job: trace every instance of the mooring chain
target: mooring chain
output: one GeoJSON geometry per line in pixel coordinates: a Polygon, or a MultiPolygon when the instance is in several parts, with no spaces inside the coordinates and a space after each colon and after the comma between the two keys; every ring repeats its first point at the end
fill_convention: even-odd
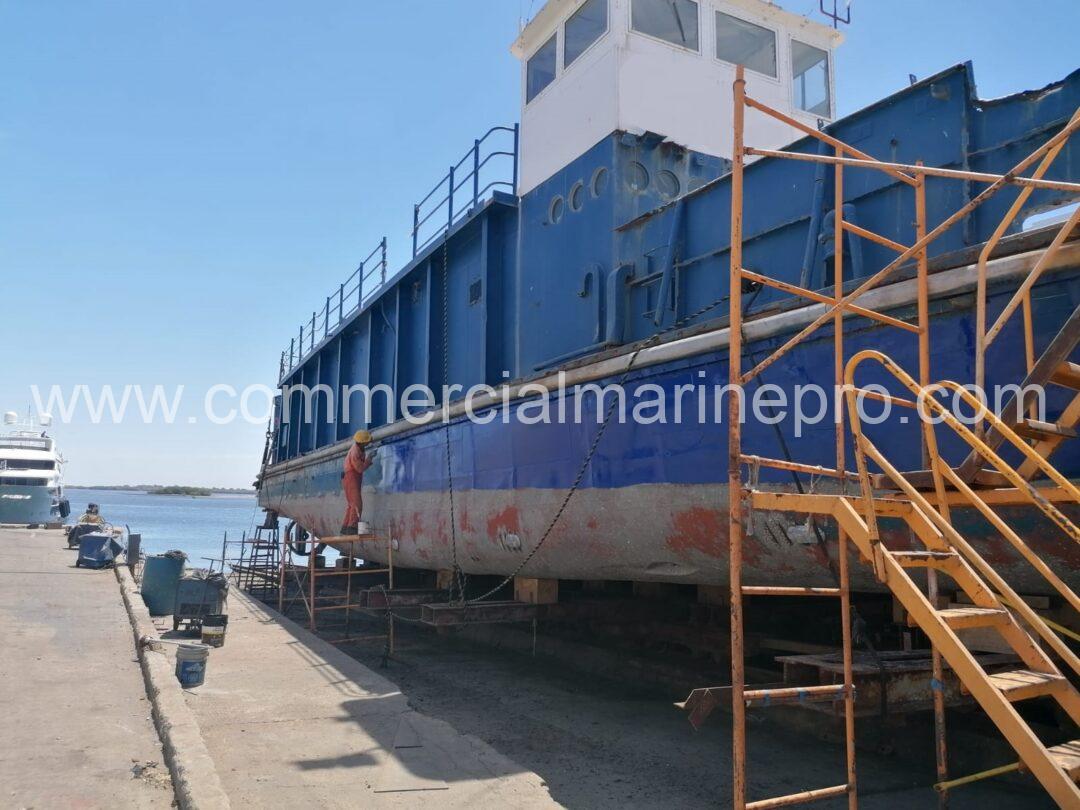
{"type": "Polygon", "coordinates": [[[459,602],[464,603],[466,580],[458,561],[456,530],[455,497],[453,482],[452,455],[449,412],[449,277],[449,230],[443,240],[442,307],[443,373],[443,392],[444,432],[452,550],[452,579],[450,591],[450,601],[454,602],[456,589],[459,602]]]}
{"type": "MultiPolygon", "coordinates": [[[[559,507],[537,543],[511,574],[507,575],[499,584],[480,596],[467,601],[472,604],[487,599],[512,582],[524,569],[540,550],[555,528],[576,492],[579,488],[611,420],[619,399],[614,397],[609,404],[595,436],[579,468],[573,483],[565,495],[559,507]]],[[[729,296],[725,295],[704,306],[695,312],[685,316],[646,340],[631,353],[626,367],[617,384],[621,390],[634,369],[634,365],[640,353],[656,344],[666,335],[681,328],[689,322],[705,314],[728,300],[729,296]]]]}

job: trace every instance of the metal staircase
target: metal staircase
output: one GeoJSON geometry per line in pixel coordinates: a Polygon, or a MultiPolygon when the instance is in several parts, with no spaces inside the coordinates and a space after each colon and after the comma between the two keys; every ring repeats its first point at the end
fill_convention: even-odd
{"type": "MultiPolygon", "coordinates": [[[[1065,743],[1041,741],[1015,705],[1035,698],[1053,699],[1075,727],[1080,724],[1080,696],[1070,679],[1080,677],[1080,661],[1054,630],[952,524],[951,509],[974,510],[1060,594],[1066,606],[1080,614],[1080,598],[997,512],[1000,506],[1023,507],[1043,515],[1063,533],[1062,543],[1080,543],[1080,531],[1065,511],[1080,504],[1080,490],[1049,461],[1055,450],[1080,433],[1080,365],[1071,361],[1080,339],[1080,309],[1073,313],[1049,347],[1036,358],[1031,291],[1044,272],[1076,264],[1075,249],[1062,253],[1080,222],[1079,207],[1040,254],[1029,256],[1030,268],[994,324],[986,329],[989,257],[1036,189],[1055,189],[1080,199],[1080,183],[1045,180],[1046,172],[1080,126],[1080,109],[1047,141],[1003,175],[879,161],[748,96],[741,66],[734,85],[734,139],[731,181],[731,233],[729,286],[728,491],[732,669],[733,808],[762,810],[846,795],[849,808],[857,807],[848,548],[853,547],[919,626],[931,645],[938,790],[943,807],[950,786],[1019,768],[1030,772],[1061,807],[1080,808],[1080,740],[1074,729],[1065,743]],[[1026,371],[1025,385],[1063,385],[1075,394],[1054,423],[1035,418],[1024,389],[1003,418],[991,413],[962,385],[949,381],[931,385],[929,268],[927,246],[1007,186],[1019,187],[1019,193],[973,268],[976,291],[976,385],[984,387],[986,352],[1014,312],[1023,312],[1026,371]],[[843,249],[834,251],[832,296],[753,272],[743,266],[743,173],[748,156],[816,162],[834,167],[833,241],[839,247],[847,237],[869,240],[896,252],[897,257],[849,292],[844,289],[843,249]],[[835,384],[846,396],[846,418],[836,419],[836,467],[747,454],[743,444],[740,390],[821,328],[832,326],[835,384]],[[802,690],[753,688],[745,683],[743,601],[750,596],[840,596],[842,608],[844,682],[802,690]],[[813,700],[845,700],[847,760],[845,784],[754,801],[747,801],[747,708],[813,700]],[[837,588],[782,588],[743,585],[743,537],[752,532],[752,509],[833,518],[838,528],[835,555],[839,568],[837,588]],[[1015,750],[1021,762],[979,775],[949,781],[942,672],[946,663],[1015,750]],[[879,171],[912,188],[916,240],[908,247],[845,220],[844,171],[848,168],[879,171]],[[820,315],[747,371],[743,370],[744,283],[761,284],[824,306],[820,315]],[[864,432],[858,409],[860,397],[881,400],[919,413],[911,422],[921,431],[924,470],[901,472],[864,432]],[[881,329],[901,329],[917,337],[919,364],[917,380],[879,351],[863,351],[848,359],[844,347],[846,318],[870,319],[881,329]],[[757,149],[744,144],[745,111],[754,110],[803,132],[831,149],[832,155],[757,149]],[[917,288],[917,323],[902,320],[853,303],[902,268],[914,265],[917,288]],[[928,176],[987,184],[986,188],[932,229],[927,221],[926,182],[928,176]],[[972,628],[992,628],[1016,656],[1016,667],[1006,672],[984,670],[961,636],[972,628]],[[756,486],[761,466],[837,482],[831,494],[766,491],[756,486]],[[866,362],[874,362],[911,394],[911,399],[857,388],[855,373],[866,362]],[[904,521],[921,549],[888,549],[877,527],[882,518],[904,521]],[[950,464],[938,451],[936,429],[950,429],[971,449],[960,465],[950,464]],[[979,416],[977,426],[964,424],[933,396],[941,390],[957,398],[979,416]],[[941,608],[938,598],[943,578],[970,599],[970,605],[941,608]],[[846,444],[853,439],[857,472],[846,470],[846,444]]],[[[695,691],[686,705],[696,723],[713,707],[723,687],[695,691]]]]}
{"type": "MultiPolygon", "coordinates": [[[[1080,725],[1080,694],[1039,643],[1040,638],[1074,674],[1080,676],[1080,660],[955,528],[950,519],[950,505],[970,505],[979,511],[1036,567],[1075,610],[1080,607],[1080,598],[996,515],[987,500],[988,493],[997,492],[996,502],[1031,502],[1053,518],[1072,538],[1080,538],[1080,531],[1056,506],[935,400],[930,392],[878,352],[861,352],[847,364],[848,414],[855,437],[861,486],[860,511],[850,499],[836,499],[833,515],[874,569],[877,579],[888,587],[1016,751],[1024,765],[1062,807],[1080,807],[1080,793],[1074,780],[1080,775],[1080,738],[1055,747],[1043,744],[1012,704],[1041,696],[1055,700],[1075,724],[1080,725]],[[932,423],[921,422],[930,450],[936,503],[915,487],[862,431],[854,375],[860,363],[875,360],[973,447],[973,452],[989,459],[1003,476],[1019,486],[981,492],[969,487],[938,453],[932,423]],[[1023,666],[1011,671],[990,673],[981,668],[956,631],[978,627],[993,628],[1013,651],[1023,666]],[[938,575],[946,576],[971,600],[972,607],[939,609],[909,574],[910,569],[926,569],[934,590],[938,575]],[[876,522],[882,516],[901,517],[926,549],[918,551],[891,551],[881,541],[876,522]],[[875,498],[875,486],[867,470],[871,460],[904,496],[885,501],[875,498]],[[952,491],[963,497],[949,504],[952,491]]],[[[1025,462],[1053,480],[1068,500],[1080,504],[1080,493],[1037,451],[1026,446],[1024,437],[995,415],[987,414],[994,436],[1023,450],[1025,462]]],[[[953,383],[943,383],[945,389],[959,390],[953,383]]]]}

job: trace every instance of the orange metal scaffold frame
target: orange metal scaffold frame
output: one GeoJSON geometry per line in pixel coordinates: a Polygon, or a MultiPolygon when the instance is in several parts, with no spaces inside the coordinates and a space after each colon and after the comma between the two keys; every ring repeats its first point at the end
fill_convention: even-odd
{"type": "MultiPolygon", "coordinates": [[[[977,287],[976,383],[983,385],[986,350],[1017,308],[1023,307],[1028,370],[1035,366],[1030,291],[1080,221],[1080,210],[1071,216],[992,327],[986,328],[986,281],[989,256],[1036,188],[1080,192],[1080,184],[1045,180],[1044,175],[1080,123],[1080,109],[1062,130],[1003,176],[879,161],[746,95],[745,71],[739,66],[734,85],[734,139],[731,178],[730,312],[728,420],[728,458],[733,737],[733,807],[762,810],[847,795],[851,810],[857,807],[849,554],[851,539],[872,563],[875,573],[919,617],[932,642],[932,678],[941,683],[943,666],[939,642],[951,652],[950,663],[959,673],[979,682],[974,660],[970,669],[943,617],[935,614],[938,568],[984,599],[985,611],[1006,613],[1000,602],[1014,608],[1078,673],[1080,665],[1056,635],[950,527],[949,505],[976,507],[1076,608],[1080,601],[994,513],[989,504],[1034,504],[1075,538],[1076,530],[1052,504],[1061,500],[1080,501],[1075,488],[1007,426],[989,414],[992,427],[1024,450],[1029,470],[1039,467],[1057,486],[1036,491],[992,452],[971,430],[961,436],[1003,471],[1015,488],[978,495],[939,457],[932,425],[923,417],[923,456],[936,484],[933,493],[917,493],[862,434],[852,406],[857,395],[917,409],[930,391],[929,295],[927,246],[1004,187],[1015,184],[1022,190],[979,257],[977,287]],[[843,643],[843,684],[819,688],[805,699],[845,701],[846,783],[751,803],[746,800],[746,709],[764,702],[784,703],[782,690],[745,688],[743,598],[796,595],[839,597],[843,643]],[[750,155],[834,165],[835,195],[833,295],[805,289],[743,268],[744,169],[750,155]],[[823,326],[833,325],[835,383],[849,401],[848,420],[837,418],[835,468],[745,454],[742,443],[741,388],[823,326]],[[838,523],[838,588],[743,586],[744,510],[756,508],[834,516],[838,523]],[[845,365],[843,320],[856,315],[917,335],[919,364],[917,383],[883,356],[873,352],[917,396],[918,402],[880,395],[854,387],[854,368],[868,356],[865,351],[845,365]],[[914,189],[915,243],[906,246],[843,220],[844,171],[851,168],[879,170],[914,189]],[[742,372],[743,282],[765,285],[827,307],[821,315],[750,370],[742,372]],[[744,143],[746,109],[751,109],[788,125],[834,148],[835,156],[757,149],[744,143]],[[917,285],[917,325],[854,304],[856,300],[907,263],[915,262],[917,285]],[[794,495],[751,491],[743,481],[743,467],[763,466],[840,479],[843,495],[794,495]],[[843,280],[843,235],[871,240],[898,253],[896,258],[845,296],[843,280]],[[926,180],[928,176],[985,183],[990,186],[933,229],[927,223],[926,180]],[[875,523],[878,513],[903,517],[932,551],[904,559],[881,546],[875,523]],[[866,463],[869,456],[903,492],[885,501],[874,498],[866,463]],[[928,574],[928,596],[913,592],[910,579],[896,572],[905,567],[924,567],[928,574]],[[856,440],[857,473],[845,471],[845,442],[849,429],[856,440]],[[976,577],[976,568],[1002,598],[999,603],[976,577]],[[847,496],[847,481],[859,481],[860,496],[847,496]],[[1020,174],[1039,160],[1039,165],[1030,178],[1020,174]],[[960,565],[952,559],[959,554],[971,562],[960,565]]],[[[1043,765],[1041,743],[1023,740],[1017,751],[1056,798],[1075,795],[1043,765]]],[[[941,689],[933,692],[938,782],[948,784],[944,699],[941,689]]],[[[1013,627],[1006,628],[1027,662],[1057,670],[1027,648],[1013,627]]],[[[994,722],[1014,723],[1014,719],[985,691],[994,722]]],[[[983,695],[984,684],[980,682],[972,689],[983,695]]]]}
{"type": "Polygon", "coordinates": [[[363,546],[377,543],[382,539],[377,534],[328,538],[337,546],[347,545],[349,551],[343,554],[344,568],[319,569],[316,564],[315,541],[312,537],[306,566],[292,565],[292,550],[287,537],[283,537],[279,575],[278,612],[285,615],[285,595],[289,576],[291,572],[308,618],[308,628],[313,634],[318,632],[319,613],[344,611],[344,637],[330,640],[331,644],[345,644],[358,641],[386,639],[389,654],[393,654],[395,642],[394,617],[392,611],[379,611],[387,615],[387,629],[385,634],[354,636],[350,634],[351,611],[356,611],[370,615],[373,611],[354,602],[353,578],[386,574],[388,578],[388,589],[392,592],[394,585],[394,555],[393,540],[385,538],[387,565],[373,568],[355,566],[356,561],[361,560],[363,546]],[[345,593],[341,595],[319,596],[317,592],[318,580],[329,577],[345,580],[345,593]],[[304,577],[300,577],[300,571],[304,571],[304,577]]]}

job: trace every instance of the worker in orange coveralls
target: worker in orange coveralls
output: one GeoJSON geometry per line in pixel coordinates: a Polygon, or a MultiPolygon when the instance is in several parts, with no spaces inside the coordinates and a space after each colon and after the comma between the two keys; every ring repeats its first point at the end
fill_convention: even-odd
{"type": "Polygon", "coordinates": [[[345,457],[342,485],[347,502],[347,506],[341,530],[341,535],[357,535],[362,509],[362,481],[364,472],[372,466],[374,460],[366,454],[365,448],[372,440],[371,432],[362,429],[354,435],[354,444],[345,457]]]}

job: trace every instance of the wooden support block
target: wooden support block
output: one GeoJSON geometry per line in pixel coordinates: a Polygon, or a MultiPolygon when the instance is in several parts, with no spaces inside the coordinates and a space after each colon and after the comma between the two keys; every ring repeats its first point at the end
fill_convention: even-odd
{"type": "Polygon", "coordinates": [[[558,580],[521,577],[515,577],[514,584],[515,601],[531,604],[554,604],[558,602],[558,580]]]}
{"type": "Polygon", "coordinates": [[[438,570],[436,573],[436,590],[450,590],[454,581],[454,572],[451,570],[438,570]]]}
{"type": "Polygon", "coordinates": [[[704,585],[697,585],[697,600],[699,604],[711,605],[725,607],[730,605],[729,590],[726,586],[704,585]]]}

